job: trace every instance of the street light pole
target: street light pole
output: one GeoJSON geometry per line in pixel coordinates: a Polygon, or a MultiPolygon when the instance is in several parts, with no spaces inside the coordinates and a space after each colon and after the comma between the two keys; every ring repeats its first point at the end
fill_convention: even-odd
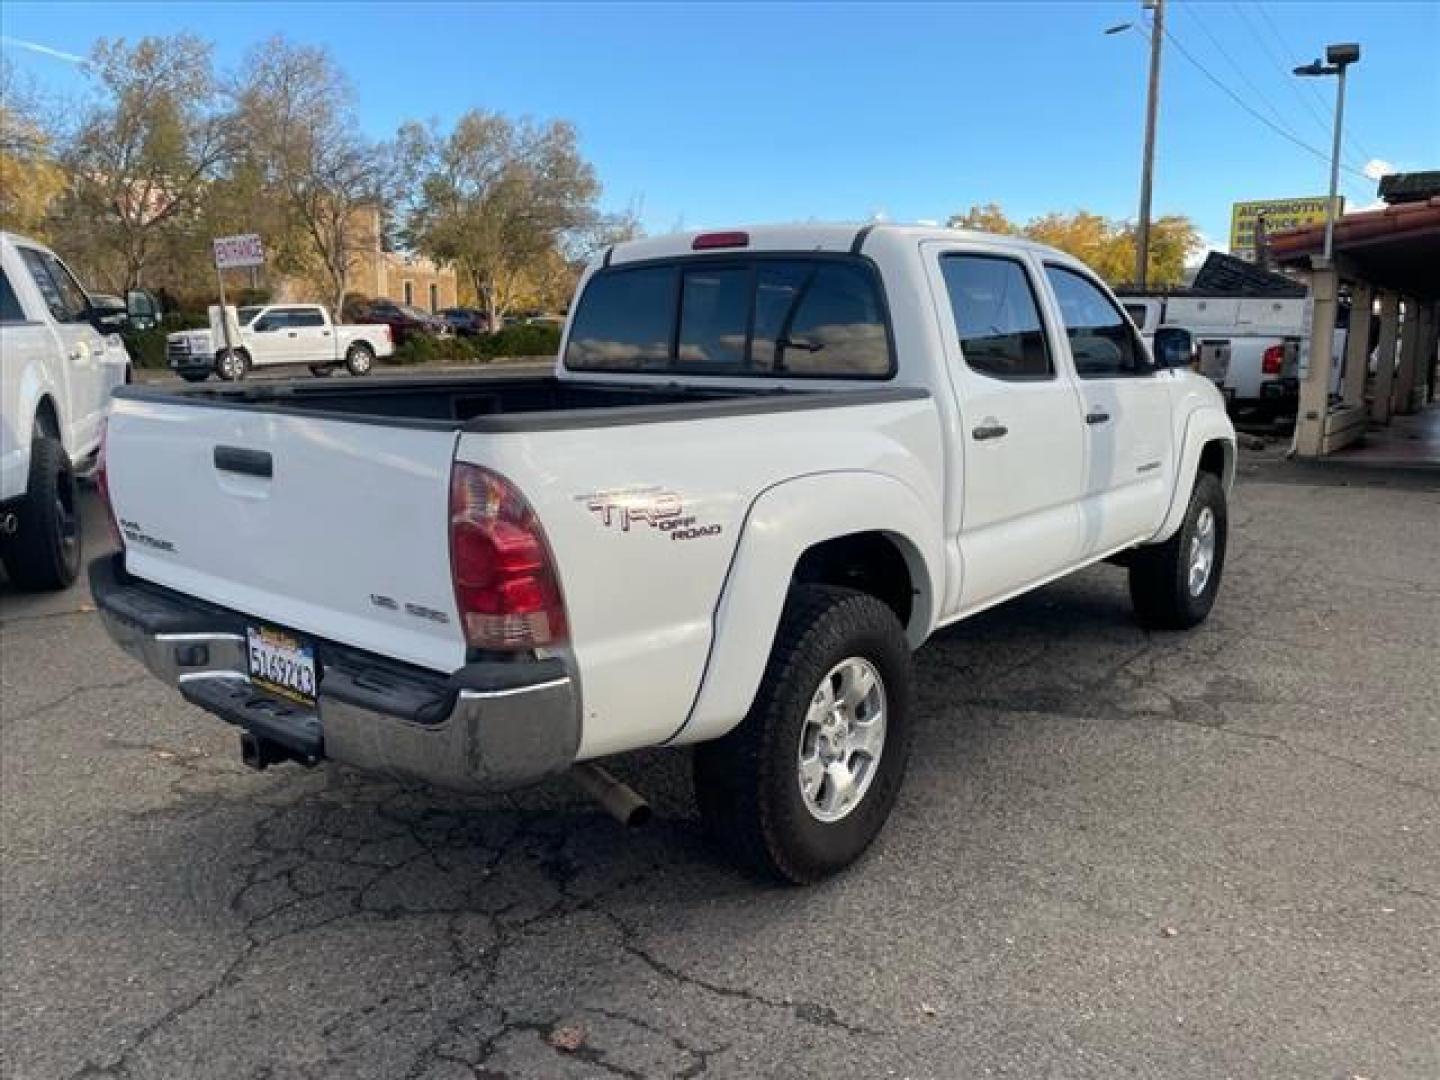
{"type": "Polygon", "coordinates": [[[1146,5],[1153,8],[1153,18],[1150,39],[1150,57],[1139,213],[1136,240],[1136,261],[1135,278],[1138,286],[1143,289],[1147,284],[1155,140],[1160,82],[1162,44],[1164,35],[1164,22],[1165,0],[1147,0],[1146,5]]]}
{"type": "Polygon", "coordinates": [[[1327,265],[1332,265],[1335,213],[1339,176],[1347,65],[1343,64],[1338,66],[1337,84],[1337,95],[1330,176],[1323,255],[1327,265]]]}
{"type": "Polygon", "coordinates": [[[1330,44],[1326,50],[1326,65],[1317,60],[1312,63],[1294,68],[1294,74],[1303,77],[1337,75],[1337,96],[1331,162],[1329,194],[1326,211],[1323,257],[1326,266],[1332,266],[1334,233],[1340,162],[1347,67],[1360,59],[1360,46],[1356,43],[1330,44]]]}

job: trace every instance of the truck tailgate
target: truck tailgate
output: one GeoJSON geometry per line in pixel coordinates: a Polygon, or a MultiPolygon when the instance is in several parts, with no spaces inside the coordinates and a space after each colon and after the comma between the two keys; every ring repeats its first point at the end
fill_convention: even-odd
{"type": "Polygon", "coordinates": [[[453,670],[465,661],[450,574],[447,488],[457,435],[438,426],[390,424],[194,404],[149,394],[142,398],[116,397],[108,427],[107,456],[109,490],[125,541],[126,570],[142,578],[275,624],[441,671],[453,670]]]}

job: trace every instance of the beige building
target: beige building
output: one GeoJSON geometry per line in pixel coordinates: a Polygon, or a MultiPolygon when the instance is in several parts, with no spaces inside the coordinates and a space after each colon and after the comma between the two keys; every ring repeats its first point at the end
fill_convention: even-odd
{"type": "MultiPolygon", "coordinates": [[[[352,257],[349,291],[367,298],[386,298],[433,312],[460,305],[459,278],[453,266],[440,265],[423,256],[383,250],[378,209],[361,210],[363,243],[352,257]]],[[[275,287],[274,296],[277,301],[313,301],[325,291],[317,291],[316,284],[303,278],[292,277],[280,280],[275,287]]]]}

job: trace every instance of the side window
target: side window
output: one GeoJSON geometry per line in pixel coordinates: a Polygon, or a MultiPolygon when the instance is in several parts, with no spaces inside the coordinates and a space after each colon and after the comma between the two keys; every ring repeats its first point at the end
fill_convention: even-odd
{"type": "Polygon", "coordinates": [[[294,308],[285,310],[288,326],[293,328],[298,327],[324,327],[324,319],[318,310],[311,308],[294,308]]]}
{"type": "Polygon", "coordinates": [[[1003,379],[1053,378],[1054,370],[1035,295],[1024,267],[1012,258],[976,255],[946,255],[940,261],[966,366],[983,375],[1003,379]]]}
{"type": "Polygon", "coordinates": [[[14,323],[25,322],[26,318],[23,310],[4,271],[0,269],[0,323],[14,323]]]}
{"type": "Polygon", "coordinates": [[[780,342],[785,371],[800,374],[886,376],[892,371],[889,344],[881,304],[871,275],[858,266],[845,263],[820,262],[790,316],[788,331],[780,342]]]}
{"type": "Polygon", "coordinates": [[[677,357],[680,363],[741,368],[744,364],[750,302],[751,272],[746,266],[686,268],[682,278],[682,292],[677,357]]]}
{"type": "Polygon", "coordinates": [[[60,263],[53,257],[31,248],[21,247],[19,251],[34,282],[41,293],[52,316],[57,322],[68,323],[83,322],[88,311],[88,301],[83,291],[60,263]]]}
{"type": "Polygon", "coordinates": [[[1127,314],[1136,327],[1143,330],[1146,324],[1147,316],[1147,309],[1144,305],[1128,304],[1123,306],[1127,314]]]}
{"type": "Polygon", "coordinates": [[[1138,343],[1133,329],[1106,295],[1088,278],[1068,268],[1047,264],[1046,272],[1059,304],[1077,374],[1082,378],[1122,377],[1149,374],[1152,368],[1147,356],[1138,343]]]}
{"type": "Polygon", "coordinates": [[[271,309],[258,316],[253,325],[253,330],[260,333],[271,332],[283,329],[289,325],[289,317],[284,309],[271,309]]]}

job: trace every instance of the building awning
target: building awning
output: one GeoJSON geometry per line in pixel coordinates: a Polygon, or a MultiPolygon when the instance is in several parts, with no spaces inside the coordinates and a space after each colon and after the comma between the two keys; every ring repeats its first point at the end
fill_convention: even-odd
{"type": "MultiPolygon", "coordinates": [[[[1377,286],[1425,299],[1440,299],[1440,195],[1422,201],[1404,202],[1378,209],[1345,214],[1335,221],[1334,252],[1343,277],[1360,277],[1377,286]]],[[[1300,269],[1309,268],[1312,257],[1323,253],[1324,224],[1271,234],[1269,241],[1271,256],[1280,265],[1300,269]]]]}

